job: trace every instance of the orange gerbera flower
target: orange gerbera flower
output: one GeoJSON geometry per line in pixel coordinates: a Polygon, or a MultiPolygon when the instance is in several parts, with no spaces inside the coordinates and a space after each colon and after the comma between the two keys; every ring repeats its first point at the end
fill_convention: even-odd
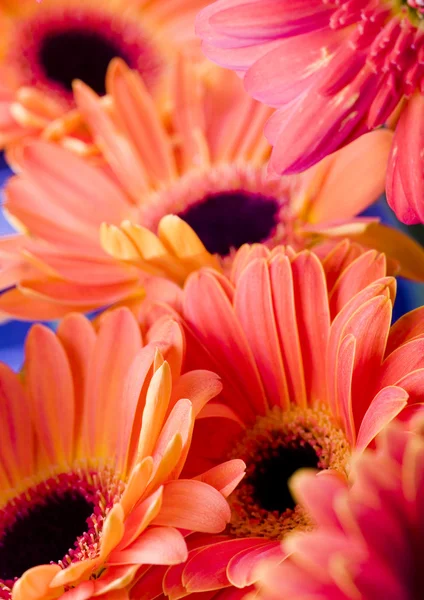
{"type": "MultiPolygon", "coordinates": [[[[182,317],[186,332],[186,368],[211,368],[222,376],[223,390],[217,402],[210,403],[196,427],[185,471],[187,476],[230,458],[242,459],[247,465],[246,476],[229,498],[232,515],[226,539],[200,541],[191,548],[186,564],[167,569],[161,580],[165,594],[174,600],[188,593],[208,592],[213,598],[216,590],[225,590],[222,599],[239,599],[255,579],[255,569],[262,559],[284,560],[280,540],[293,530],[309,530],[313,525],[310,516],[292,497],[287,482],[296,470],[303,467],[336,470],[345,476],[352,450],[359,452],[370,445],[383,426],[413,404],[424,400],[424,333],[423,308],[406,315],[391,328],[392,305],[395,293],[395,279],[386,276],[385,257],[375,251],[362,252],[344,240],[321,261],[310,251],[295,252],[289,248],[278,247],[272,251],[261,245],[243,247],[237,254],[230,279],[206,268],[190,276],[184,290],[182,317]]],[[[142,579],[134,587],[134,598],[153,598],[142,579]]],[[[318,512],[321,499],[313,497],[318,512]]]]}
{"type": "Polygon", "coordinates": [[[194,20],[196,12],[206,4],[205,0],[178,0],[170,6],[167,0],[18,0],[3,0],[0,9],[1,46],[0,51],[0,148],[26,137],[43,134],[48,137],[63,136],[68,130],[79,135],[70,140],[63,140],[77,149],[84,144],[84,137],[78,141],[78,136],[84,133],[79,115],[76,111],[72,93],[72,81],[76,78],[83,80],[100,94],[105,94],[104,82],[107,66],[112,58],[120,57],[140,73],[148,88],[159,94],[164,75],[168,72],[168,63],[178,48],[198,53],[198,43],[194,35],[194,20]]]}
{"type": "MultiPolygon", "coordinates": [[[[180,60],[175,68],[171,113],[166,119],[157,111],[153,99],[137,74],[116,59],[110,67],[106,84],[115,117],[104,111],[101,99],[83,83],[76,84],[76,99],[108,164],[96,167],[58,147],[41,142],[29,144],[14,157],[20,174],[7,185],[5,206],[9,215],[29,236],[15,236],[0,242],[3,267],[0,280],[2,288],[18,285],[0,298],[0,310],[21,318],[54,318],[71,310],[89,310],[120,302],[139,303],[148,274],[182,284],[191,272],[207,265],[219,271],[230,265],[236,249],[246,242],[265,242],[270,248],[283,241],[299,248],[348,235],[367,245],[385,249],[403,265],[402,274],[424,280],[424,251],[403,233],[354,216],[377,198],[384,188],[384,168],[392,134],[381,130],[361,139],[299,178],[268,179],[265,168],[270,148],[260,133],[270,110],[247,97],[236,75],[212,67],[197,69],[180,60]]],[[[178,290],[168,284],[166,293],[178,294],[178,290]]]]}
{"type": "Polygon", "coordinates": [[[128,309],[122,308],[105,316],[97,332],[82,315],[70,315],[63,320],[56,335],[43,326],[35,325],[30,331],[26,344],[26,358],[22,378],[0,364],[1,413],[0,488],[0,598],[16,600],[88,599],[92,597],[126,599],[125,589],[143,564],[171,565],[180,562],[187,557],[186,543],[180,530],[216,533],[223,530],[230,517],[230,510],[225,499],[244,474],[242,461],[233,461],[195,479],[179,478],[190,444],[195,417],[204,404],[222,388],[216,375],[205,371],[189,372],[179,377],[182,348],[181,330],[176,323],[167,323],[164,329],[152,331],[143,346],[138,325],[128,309]]]}

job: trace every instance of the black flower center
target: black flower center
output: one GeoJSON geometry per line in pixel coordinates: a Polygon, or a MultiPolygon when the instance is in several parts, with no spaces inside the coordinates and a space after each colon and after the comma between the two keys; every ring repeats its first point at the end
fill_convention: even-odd
{"type": "Polygon", "coordinates": [[[18,513],[12,523],[6,525],[0,540],[0,578],[7,581],[21,576],[26,570],[38,565],[61,561],[74,546],[78,537],[85,533],[88,527],[87,520],[93,512],[95,506],[81,493],[72,489],[58,493],[54,492],[42,498],[38,504],[30,504],[18,513]]]}
{"type": "Polygon", "coordinates": [[[247,479],[246,483],[250,484],[254,500],[260,508],[269,511],[276,511],[281,514],[288,509],[292,509],[297,505],[291,494],[288,484],[290,477],[298,470],[302,468],[319,468],[319,459],[314,449],[308,444],[294,443],[290,445],[267,449],[265,453],[257,458],[254,470],[247,479]]]}
{"type": "Polygon", "coordinates": [[[177,216],[189,224],[199,237],[208,251],[223,256],[228,255],[233,248],[237,249],[245,243],[251,243],[262,242],[271,236],[278,222],[278,215],[280,208],[278,201],[274,198],[242,190],[231,191],[209,194],[201,201],[191,206],[177,216]]]}
{"type": "Polygon", "coordinates": [[[125,56],[121,49],[117,44],[95,32],[74,29],[47,34],[41,44],[39,51],[39,61],[46,75],[49,79],[62,86],[67,91],[72,91],[72,83],[74,79],[80,79],[100,95],[105,95],[105,77],[108,65],[114,57],[120,57],[130,64],[129,57],[125,56]]]}

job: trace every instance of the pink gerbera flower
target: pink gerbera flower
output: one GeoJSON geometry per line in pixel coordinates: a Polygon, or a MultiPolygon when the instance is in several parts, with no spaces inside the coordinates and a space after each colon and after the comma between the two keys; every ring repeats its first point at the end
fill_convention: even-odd
{"type": "Polygon", "coordinates": [[[0,240],[2,267],[0,284],[2,288],[17,286],[1,296],[0,310],[22,318],[54,318],[72,310],[88,310],[123,302],[136,306],[143,298],[147,275],[155,275],[154,294],[176,295],[189,273],[207,265],[219,271],[229,269],[235,252],[243,243],[264,242],[270,247],[282,242],[301,248],[348,236],[369,247],[376,247],[400,262],[402,275],[424,280],[424,251],[403,233],[356,215],[379,196],[384,188],[385,165],[392,137],[389,131],[372,132],[300,176],[270,179],[265,172],[270,149],[261,132],[271,111],[248,97],[235,74],[208,65],[199,70],[180,60],[175,68],[169,115],[158,110],[152,97],[136,73],[119,61],[114,60],[107,76],[108,111],[101,98],[81,82],[75,86],[78,104],[104,157],[104,164],[95,166],[55,145],[42,142],[30,143],[14,155],[20,174],[7,184],[5,210],[23,234],[0,240]]]}
{"type": "MultiPolygon", "coordinates": [[[[424,398],[424,332],[423,309],[408,314],[390,328],[395,280],[385,276],[385,258],[374,251],[363,253],[345,240],[320,262],[315,254],[305,251],[298,253],[279,247],[272,252],[260,245],[239,249],[230,279],[208,269],[190,275],[184,290],[182,318],[186,333],[186,367],[210,368],[221,376],[224,388],[218,399],[208,404],[195,428],[193,442],[186,466],[186,476],[207,469],[226,459],[242,459],[247,465],[246,476],[228,499],[233,512],[225,539],[201,540],[191,549],[185,566],[171,567],[161,576],[153,569],[166,595],[177,599],[188,593],[210,593],[214,590],[226,590],[222,598],[239,598],[254,581],[256,566],[265,558],[284,559],[279,542],[291,531],[308,530],[315,526],[310,514],[297,504],[288,486],[288,480],[295,471],[304,467],[335,470],[345,477],[352,452],[364,450],[387,423],[424,398]]],[[[142,579],[135,587],[134,598],[154,598],[159,592],[149,596],[147,582],[142,579]]],[[[161,305],[151,316],[156,320],[165,308],[161,305]]]]}
{"type": "Polygon", "coordinates": [[[104,317],[97,330],[81,315],[68,315],[60,325],[57,334],[37,324],[28,334],[23,374],[14,374],[5,364],[0,364],[0,420],[1,436],[0,459],[0,598],[4,600],[86,600],[93,598],[128,600],[126,589],[143,565],[168,565],[180,563],[188,556],[184,536],[193,531],[215,534],[223,530],[231,516],[226,498],[244,474],[242,461],[231,461],[193,479],[179,477],[190,445],[195,418],[199,411],[222,388],[216,374],[204,371],[180,373],[183,345],[182,333],[177,323],[170,322],[147,335],[143,345],[138,324],[128,309],[121,308],[104,317]]]}
{"type": "Polygon", "coordinates": [[[120,57],[141,74],[146,84],[159,99],[168,70],[168,64],[176,51],[182,48],[194,56],[199,54],[194,33],[194,14],[205,5],[206,0],[176,0],[171,8],[167,0],[3,0],[0,9],[0,148],[12,144],[27,136],[61,137],[76,150],[82,149],[88,136],[76,111],[72,91],[72,81],[77,78],[83,80],[100,94],[105,94],[104,79],[110,59],[120,57]],[[74,135],[67,140],[68,132],[74,135]]]}
{"type": "Polygon", "coordinates": [[[259,584],[259,599],[264,600],[372,600],[379,598],[386,600],[421,600],[424,588],[424,523],[423,514],[424,492],[424,420],[421,412],[410,424],[389,424],[377,439],[377,451],[367,452],[353,461],[351,475],[353,487],[348,489],[347,483],[332,473],[318,478],[311,473],[298,473],[291,482],[294,492],[313,518],[319,529],[307,534],[295,534],[284,542],[284,547],[291,556],[279,567],[262,573],[259,584]]]}
{"type": "Polygon", "coordinates": [[[201,12],[198,21],[198,31],[203,38],[205,54],[218,63],[240,72],[244,76],[246,89],[256,98],[279,109],[267,125],[267,135],[274,147],[270,166],[280,173],[295,173],[305,169],[364,133],[382,125],[391,117],[400,114],[392,147],[387,178],[387,190],[389,203],[404,223],[424,222],[424,184],[422,150],[424,146],[424,72],[423,68],[424,34],[422,23],[424,8],[420,0],[359,0],[355,2],[328,0],[219,0],[201,12]]]}

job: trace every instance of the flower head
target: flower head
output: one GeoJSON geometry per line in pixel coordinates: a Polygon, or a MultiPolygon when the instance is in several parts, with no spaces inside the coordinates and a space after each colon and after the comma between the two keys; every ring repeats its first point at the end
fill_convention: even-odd
{"type": "Polygon", "coordinates": [[[423,577],[424,527],[422,515],[422,506],[424,491],[424,437],[422,414],[415,417],[412,423],[393,423],[386,427],[377,439],[377,448],[375,452],[368,451],[354,460],[351,471],[352,487],[333,473],[318,477],[311,473],[301,471],[293,477],[292,486],[299,500],[307,507],[317,526],[316,530],[307,534],[294,534],[283,543],[290,557],[277,568],[262,573],[259,582],[259,597],[264,600],[306,599],[323,600],[371,600],[379,596],[391,600],[420,599],[424,583],[423,577]]]}
{"type": "Polygon", "coordinates": [[[270,111],[249,98],[235,74],[211,67],[194,68],[182,59],[175,66],[169,115],[157,109],[150,93],[136,74],[117,59],[110,66],[107,79],[108,100],[114,115],[103,107],[101,98],[81,82],[75,85],[78,105],[107,164],[93,165],[57,146],[43,142],[29,143],[14,156],[20,173],[8,183],[5,206],[8,214],[25,234],[1,240],[0,253],[2,259],[1,288],[19,286],[1,295],[0,310],[21,318],[54,318],[72,310],[89,310],[122,302],[138,306],[148,288],[148,277],[156,276],[155,295],[177,295],[188,274],[204,266],[227,272],[238,248],[245,243],[261,242],[272,248],[280,242],[289,243],[299,249],[348,236],[369,247],[383,249],[402,266],[401,274],[423,280],[424,251],[405,235],[357,215],[383,191],[385,166],[392,135],[387,131],[373,132],[299,177],[267,178],[266,163],[270,149],[261,132],[270,111]]]}
{"type": "Polygon", "coordinates": [[[265,558],[284,559],[280,543],[291,531],[307,531],[315,527],[311,514],[296,502],[288,485],[291,474],[303,467],[337,471],[343,478],[348,475],[351,455],[372,445],[375,437],[386,424],[423,399],[424,365],[422,349],[424,344],[423,309],[409,314],[390,327],[396,281],[385,275],[385,258],[374,251],[363,252],[345,240],[321,260],[309,251],[295,252],[289,248],[278,247],[272,251],[260,245],[239,249],[230,278],[206,269],[190,275],[184,290],[182,320],[186,333],[186,367],[209,368],[220,374],[224,388],[217,399],[208,405],[195,427],[193,442],[185,468],[186,475],[210,468],[223,459],[242,459],[246,464],[246,476],[229,497],[232,513],[226,539],[193,548],[184,567],[169,567],[163,584],[176,599],[181,592],[202,592],[229,587],[235,593],[254,582],[256,566],[265,558]]]}
{"type": "Polygon", "coordinates": [[[143,564],[170,565],[183,561],[188,553],[181,530],[217,533],[223,530],[231,515],[225,498],[243,475],[243,464],[233,461],[195,479],[179,478],[190,444],[195,417],[207,401],[220,391],[220,383],[214,374],[205,371],[180,374],[182,339],[179,325],[168,322],[165,328],[155,328],[143,345],[138,325],[128,309],[120,309],[105,316],[96,332],[88,320],[79,315],[66,316],[56,334],[37,324],[29,332],[26,344],[26,358],[22,377],[0,364],[1,395],[0,508],[0,598],[7,600],[42,600],[58,598],[80,598],[103,597],[128,585],[143,564]]]}
{"type": "Polygon", "coordinates": [[[75,108],[72,91],[73,79],[82,79],[100,94],[105,94],[105,74],[111,58],[120,57],[139,72],[148,87],[159,97],[168,71],[167,64],[177,49],[184,47],[187,52],[196,48],[193,23],[195,12],[205,5],[205,1],[179,2],[179,10],[170,10],[167,1],[108,0],[100,3],[96,0],[23,0],[13,2],[5,1],[0,10],[2,43],[0,53],[1,90],[0,146],[4,147],[28,136],[62,137],[64,142],[78,151],[88,140],[88,135],[75,108]]]}
{"type": "Polygon", "coordinates": [[[203,10],[198,17],[198,30],[204,41],[204,50],[207,56],[218,63],[240,72],[244,77],[246,89],[256,98],[278,109],[267,126],[267,136],[274,147],[271,165],[279,173],[295,173],[305,169],[359,136],[381,125],[401,112],[391,152],[387,177],[388,200],[398,217],[406,223],[424,222],[423,184],[421,150],[424,143],[424,110],[422,57],[424,50],[424,38],[422,26],[423,6],[414,0],[361,0],[357,2],[317,0],[301,0],[294,4],[285,0],[219,0],[203,10]]]}

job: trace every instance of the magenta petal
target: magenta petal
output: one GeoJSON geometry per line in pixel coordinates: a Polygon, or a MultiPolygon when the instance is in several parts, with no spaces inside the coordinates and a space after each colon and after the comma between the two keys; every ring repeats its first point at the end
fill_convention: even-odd
{"type": "Polygon", "coordinates": [[[396,128],[390,162],[390,168],[387,175],[387,195],[389,204],[401,221],[407,224],[424,222],[424,158],[423,154],[424,140],[424,97],[417,93],[409,101],[401,116],[396,128]]]}

